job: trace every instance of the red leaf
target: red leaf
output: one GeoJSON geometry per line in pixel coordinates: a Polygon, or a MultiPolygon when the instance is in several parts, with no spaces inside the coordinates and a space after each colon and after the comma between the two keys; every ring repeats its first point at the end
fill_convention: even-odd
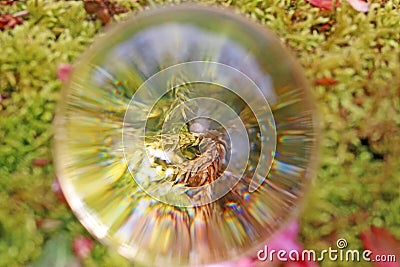
{"type": "Polygon", "coordinates": [[[319,79],[314,81],[314,85],[335,85],[339,82],[336,80],[331,78],[325,77],[319,79]]]}
{"type": "Polygon", "coordinates": [[[0,30],[9,29],[11,29],[15,27],[15,26],[23,23],[23,19],[19,17],[15,17],[11,14],[5,14],[1,16],[0,17],[0,30]]]}
{"type": "Polygon", "coordinates": [[[104,25],[107,25],[110,21],[111,17],[109,13],[108,9],[104,8],[100,9],[96,12],[97,17],[101,20],[104,25]]]}
{"type": "Polygon", "coordinates": [[[1,2],[0,0],[0,5],[7,5],[11,6],[18,1],[14,0],[2,0],[1,2]]]}
{"type": "Polygon", "coordinates": [[[83,0],[84,7],[87,13],[90,14],[96,14],[98,18],[102,21],[103,25],[105,25],[109,23],[113,15],[124,13],[128,12],[128,9],[121,6],[116,2],[114,2],[107,0],[83,0]]]}
{"type": "Polygon", "coordinates": [[[125,13],[129,11],[127,8],[121,6],[116,2],[112,2],[108,0],[104,0],[104,4],[107,8],[111,16],[118,14],[120,14],[125,13]]]}
{"type": "Polygon", "coordinates": [[[382,262],[374,261],[377,255],[383,256],[395,255],[397,261],[400,261],[400,242],[385,229],[381,228],[371,227],[371,229],[367,231],[361,232],[360,237],[365,248],[373,252],[370,258],[375,266],[380,267],[400,267],[400,262],[382,262]]]}
{"type": "Polygon", "coordinates": [[[100,9],[104,7],[103,2],[99,0],[83,0],[83,3],[85,11],[89,14],[94,14],[100,9]]]}
{"type": "Polygon", "coordinates": [[[50,160],[46,158],[37,158],[33,160],[33,165],[37,167],[41,167],[46,165],[49,164],[50,160]]]}
{"type": "Polygon", "coordinates": [[[319,32],[325,32],[331,29],[332,27],[332,25],[328,23],[325,24],[324,24],[320,27],[319,28],[319,32]]]}

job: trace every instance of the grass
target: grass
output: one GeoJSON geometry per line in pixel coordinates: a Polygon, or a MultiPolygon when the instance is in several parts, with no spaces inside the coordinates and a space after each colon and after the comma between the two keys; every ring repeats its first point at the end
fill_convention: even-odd
{"type": "MultiPolygon", "coordinates": [[[[300,239],[307,248],[320,250],[335,246],[337,238],[346,238],[351,249],[361,249],[360,232],[372,226],[385,227],[400,240],[400,13],[400,0],[373,1],[367,14],[356,12],[344,1],[335,11],[324,11],[301,0],[230,0],[217,3],[228,6],[273,30],[298,58],[312,86],[321,115],[322,141],[321,162],[309,202],[301,216],[301,234],[300,239]]],[[[24,19],[23,24],[0,32],[0,172],[0,266],[45,266],[51,257],[71,259],[70,242],[75,236],[88,235],[66,205],[58,201],[51,187],[55,177],[51,158],[52,120],[61,85],[55,76],[58,64],[72,62],[102,31],[102,22],[90,20],[80,1],[27,1],[18,2],[11,6],[0,5],[0,15],[26,10],[30,13],[24,19]],[[44,166],[35,166],[34,161],[42,158],[49,159],[50,163],[44,166]],[[54,247],[65,248],[54,251],[54,247]]],[[[96,242],[92,254],[83,262],[85,266],[129,266],[127,261],[96,242]]],[[[163,1],[123,1],[118,1],[135,13],[163,1]]],[[[351,263],[325,263],[321,266],[351,266],[351,263]]],[[[119,20],[130,14],[121,14],[114,19],[119,20]]],[[[210,5],[216,1],[207,1],[210,5]]]]}

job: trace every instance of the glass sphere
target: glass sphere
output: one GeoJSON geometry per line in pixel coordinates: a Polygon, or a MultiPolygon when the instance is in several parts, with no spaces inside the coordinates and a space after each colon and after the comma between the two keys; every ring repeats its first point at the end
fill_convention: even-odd
{"type": "Polygon", "coordinates": [[[93,236],[131,260],[149,266],[195,266],[232,260],[245,254],[251,254],[297,212],[314,175],[316,139],[316,122],[312,98],[300,68],[275,36],[267,30],[229,11],[190,5],[183,5],[146,11],[112,27],[88,49],[74,67],[70,80],[63,90],[55,121],[54,154],[57,175],[69,205],[81,222],[93,236]]]}

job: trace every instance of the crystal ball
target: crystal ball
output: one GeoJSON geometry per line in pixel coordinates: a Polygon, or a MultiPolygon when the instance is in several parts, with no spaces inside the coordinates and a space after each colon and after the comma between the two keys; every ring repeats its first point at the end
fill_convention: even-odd
{"type": "Polygon", "coordinates": [[[300,67],[278,38],[271,31],[228,10],[191,5],[161,7],[143,12],[110,27],[81,57],[74,66],[69,82],[64,86],[55,121],[54,152],[56,172],[68,203],[79,220],[94,237],[132,261],[147,266],[197,266],[234,260],[244,255],[255,256],[255,251],[289,220],[297,214],[313,179],[316,159],[317,133],[313,99],[300,67]]]}

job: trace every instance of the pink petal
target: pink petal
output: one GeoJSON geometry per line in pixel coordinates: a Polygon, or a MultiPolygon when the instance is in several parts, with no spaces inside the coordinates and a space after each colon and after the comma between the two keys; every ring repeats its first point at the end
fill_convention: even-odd
{"type": "Polygon", "coordinates": [[[369,3],[366,2],[361,0],[347,0],[348,3],[356,10],[362,12],[368,12],[369,8],[369,3]]]}
{"type": "MultiPolygon", "coordinates": [[[[319,7],[328,10],[332,10],[333,6],[333,1],[335,1],[336,0],[305,0],[308,2],[317,7],[319,7]]],[[[339,5],[339,1],[336,1],[336,7],[337,6],[339,5]]]]}
{"type": "Polygon", "coordinates": [[[57,76],[60,81],[61,79],[61,82],[65,83],[67,82],[72,71],[72,66],[69,64],[67,64],[63,63],[58,66],[57,72],[57,76]]]}

